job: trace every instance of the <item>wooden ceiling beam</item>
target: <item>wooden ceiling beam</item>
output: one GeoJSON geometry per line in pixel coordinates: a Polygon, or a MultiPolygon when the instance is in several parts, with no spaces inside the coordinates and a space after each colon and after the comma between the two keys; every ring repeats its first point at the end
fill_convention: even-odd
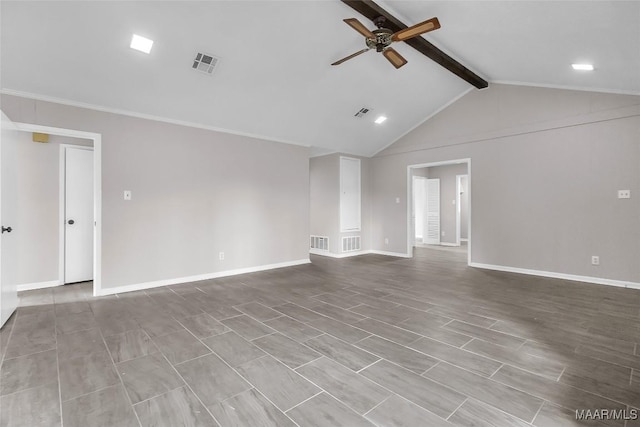
{"type": "MultiPolygon", "coordinates": [[[[415,37],[405,41],[408,44],[443,67],[472,85],[479,89],[488,88],[488,82],[442,51],[434,45],[422,37],[415,37]]],[[[381,16],[386,18],[385,27],[394,32],[407,28],[405,24],[371,0],[343,0],[341,1],[372,21],[381,16]]]]}

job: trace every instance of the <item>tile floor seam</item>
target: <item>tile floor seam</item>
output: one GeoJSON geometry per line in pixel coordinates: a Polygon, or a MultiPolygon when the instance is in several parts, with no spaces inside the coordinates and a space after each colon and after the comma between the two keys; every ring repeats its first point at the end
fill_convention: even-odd
{"type": "MultiPolygon", "coordinates": [[[[296,408],[301,405],[317,396],[323,393],[325,393],[329,394],[324,389],[320,388],[319,387],[320,391],[313,395],[314,396],[309,397],[295,405],[285,411],[283,411],[279,408],[278,409],[280,410],[285,414],[296,408]]],[[[316,386],[318,386],[316,384],[312,383],[316,386]]],[[[334,396],[331,397],[335,398],[334,396]]]]}
{"type": "MultiPolygon", "coordinates": [[[[180,373],[176,367],[170,363],[170,362],[162,352],[159,352],[165,360],[178,376],[182,380],[183,384],[179,387],[174,388],[174,390],[184,386],[188,388],[189,390],[202,406],[205,410],[213,419],[219,425],[221,425],[217,419],[214,415],[195,392],[190,385],[180,373]]],[[[200,357],[205,357],[210,355],[211,353],[207,354],[200,357]]]]}
{"type": "MultiPolygon", "coordinates": [[[[291,419],[291,418],[286,415],[284,411],[279,408],[276,404],[257,388],[249,379],[242,375],[234,367],[229,364],[219,355],[212,349],[210,349],[212,353],[222,361],[226,365],[237,375],[254,389],[276,408],[278,410],[286,416],[291,419]]],[[[185,383],[203,405],[204,405],[199,396],[192,390],[190,385],[186,381],[179,372],[178,373],[185,383]]],[[[219,425],[222,425],[206,406],[205,407],[207,410],[214,418],[219,425]]],[[[257,360],[266,357],[274,357],[265,352],[265,355],[253,360],[257,360]]],[[[202,340],[198,339],[202,344],[209,348],[202,340]]],[[[285,365],[286,369],[291,369],[289,368],[285,365]]],[[[297,375],[301,375],[299,374],[296,372],[297,375]]],[[[204,355],[204,357],[209,355],[204,355]]],[[[174,366],[175,371],[177,371],[174,366]]],[[[292,368],[291,370],[295,372],[292,368]]],[[[250,361],[245,363],[252,362],[250,361]]],[[[242,391],[246,392],[247,390],[242,391]]]]}
{"type": "MultiPolygon", "coordinates": [[[[61,386],[60,366],[60,362],[58,352],[58,336],[56,333],[55,337],[56,357],[56,366],[57,372],[58,388],[59,410],[60,421],[61,427],[64,427],[63,406],[61,386]]],[[[57,317],[54,317],[54,328],[57,328],[57,317]]],[[[55,303],[54,306],[55,308],[55,303]]]]}
{"type": "MultiPolygon", "coordinates": [[[[530,397],[540,400],[545,400],[542,398],[523,390],[508,384],[506,384],[496,380],[482,376],[481,377],[487,380],[502,386],[512,389],[516,390],[530,397]]],[[[428,379],[465,396],[473,398],[478,401],[479,399],[473,397],[464,392],[453,387],[445,384],[439,381],[432,378],[423,376],[423,378],[428,379]]],[[[464,368],[457,367],[473,375],[479,375],[464,368]]],[[[481,402],[495,408],[500,409],[489,403],[481,401],[481,402]]],[[[445,363],[452,364],[449,362],[443,362],[445,363]]],[[[511,414],[509,415],[516,416],[511,414]]]]}
{"type": "MultiPolygon", "coordinates": [[[[314,359],[304,363],[305,364],[300,365],[295,368],[290,368],[297,372],[297,370],[302,368],[314,362],[323,358],[323,357],[327,357],[323,354],[319,353],[320,355],[320,356],[314,359]]],[[[274,357],[276,356],[271,356],[274,357]]]]}
{"type": "MultiPolygon", "coordinates": [[[[558,383],[564,386],[569,388],[578,390],[589,395],[590,395],[605,399],[609,401],[623,405],[628,405],[627,403],[617,400],[614,398],[602,395],[589,390],[584,389],[570,384],[564,383],[558,383]]],[[[537,398],[543,400],[548,400],[548,399],[540,395],[525,391],[519,388],[514,386],[495,379],[491,380],[505,386],[509,387],[537,398]]],[[[568,408],[560,403],[554,402],[549,402],[557,406],[572,410],[572,408],[568,408]]],[[[543,377],[540,378],[549,380],[550,379],[543,377]]],[[[530,374],[539,376],[540,375],[534,374],[529,372],[530,374]]]]}
{"type": "Polygon", "coordinates": [[[381,360],[385,360],[384,359],[378,356],[375,357],[378,357],[378,360],[375,361],[366,366],[365,366],[360,369],[356,371],[354,371],[358,374],[359,374],[364,370],[372,366],[377,363],[381,360]]]}
{"type": "Polygon", "coordinates": [[[368,414],[374,410],[379,406],[385,402],[393,396],[393,394],[390,394],[390,395],[386,397],[381,401],[370,409],[361,415],[364,417],[368,414]]]}
{"type": "MultiPolygon", "coordinates": [[[[120,384],[119,384],[125,394],[130,406],[130,408],[139,424],[142,427],[142,423],[133,405],[133,401],[125,385],[117,365],[114,360],[112,355],[106,342],[106,340],[101,330],[99,328],[99,332],[102,339],[103,344],[105,347],[112,364],[112,366],[118,377],[120,384]]],[[[112,386],[108,386],[107,388],[112,386]]]]}
{"type": "Polygon", "coordinates": [[[545,399],[543,399],[543,401],[538,409],[535,414],[533,418],[533,419],[528,423],[533,425],[535,421],[545,404],[550,403],[545,399]]]}
{"type": "MultiPolygon", "coordinates": [[[[7,361],[14,360],[20,358],[32,356],[43,353],[53,350],[57,352],[57,345],[54,345],[54,347],[46,349],[47,350],[42,350],[35,352],[22,355],[4,359],[3,363],[7,361]]],[[[57,342],[57,338],[56,336],[56,340],[57,342]]]]}
{"type": "MultiPolygon", "coordinates": [[[[526,342],[526,338],[518,336],[513,334],[500,331],[493,330],[476,325],[461,320],[455,319],[451,320],[453,321],[457,321],[464,324],[483,329],[500,334],[510,336],[508,337],[516,338],[520,340],[525,340],[526,342]]],[[[448,322],[447,324],[441,326],[441,327],[445,327],[451,323],[452,322],[448,322]]],[[[458,332],[454,330],[449,328],[447,329],[450,330],[454,332],[458,332]]],[[[474,336],[473,338],[479,338],[474,336]]],[[[487,340],[482,340],[485,341],[487,340]]],[[[495,344],[498,345],[500,344],[495,344]]]]}
{"type": "Polygon", "coordinates": [[[444,419],[447,421],[471,398],[468,396],[466,396],[466,397],[450,414],[444,419]]]}
{"type": "MultiPolygon", "coordinates": [[[[327,394],[333,398],[337,401],[359,415],[364,416],[364,415],[359,413],[356,409],[351,406],[346,402],[339,398],[328,390],[324,388],[309,378],[305,376],[301,373],[297,373],[301,376],[322,391],[304,401],[306,401],[311,399],[319,394],[323,392],[327,394]]],[[[286,411],[289,411],[295,407],[300,405],[305,402],[301,402],[297,405],[286,411]]],[[[365,377],[364,377],[367,380],[372,381],[365,377]]]]}
{"type": "Polygon", "coordinates": [[[567,366],[564,366],[563,370],[561,372],[558,376],[558,377],[555,381],[559,383],[562,376],[565,372],[567,368],[567,366]]]}

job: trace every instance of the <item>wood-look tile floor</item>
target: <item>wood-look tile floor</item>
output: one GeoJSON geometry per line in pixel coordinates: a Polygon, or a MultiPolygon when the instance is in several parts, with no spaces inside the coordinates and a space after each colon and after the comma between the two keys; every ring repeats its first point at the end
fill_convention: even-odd
{"type": "Polygon", "coordinates": [[[467,268],[464,251],[417,248],[414,260],[371,255],[339,260],[314,256],[308,265],[93,299],[90,283],[20,293],[20,308],[0,332],[0,427],[19,426],[341,426],[561,426],[594,425],[635,426],[638,420],[576,421],[576,410],[622,410],[628,419],[640,405],[640,291],[467,268]]]}

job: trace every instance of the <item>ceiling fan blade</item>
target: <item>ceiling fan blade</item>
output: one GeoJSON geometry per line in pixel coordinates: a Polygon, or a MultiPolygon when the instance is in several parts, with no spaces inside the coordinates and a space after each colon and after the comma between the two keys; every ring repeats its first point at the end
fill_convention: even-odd
{"type": "Polygon", "coordinates": [[[362,35],[368,38],[375,38],[375,35],[359,21],[355,18],[351,18],[342,20],[362,35]]]}
{"type": "MultiPolygon", "coordinates": [[[[414,37],[416,38],[407,39],[406,43],[443,67],[479,89],[487,88],[490,84],[484,79],[422,37],[414,37]]],[[[382,8],[372,0],[340,0],[345,4],[364,16],[368,19],[373,20],[381,16],[385,18],[385,27],[392,31],[397,32],[407,28],[401,21],[382,8]]]]}
{"type": "Polygon", "coordinates": [[[400,55],[397,51],[392,48],[389,47],[383,51],[383,54],[389,61],[397,69],[401,67],[407,63],[406,59],[400,55]]]}
{"type": "Polygon", "coordinates": [[[368,51],[370,49],[368,48],[364,49],[362,49],[362,50],[350,55],[335,62],[331,64],[332,66],[341,64],[342,63],[359,55],[368,51]]]}
{"type": "Polygon", "coordinates": [[[430,31],[435,30],[440,28],[440,24],[437,18],[433,18],[407,28],[396,32],[392,36],[392,41],[403,41],[412,38],[430,31]]]}

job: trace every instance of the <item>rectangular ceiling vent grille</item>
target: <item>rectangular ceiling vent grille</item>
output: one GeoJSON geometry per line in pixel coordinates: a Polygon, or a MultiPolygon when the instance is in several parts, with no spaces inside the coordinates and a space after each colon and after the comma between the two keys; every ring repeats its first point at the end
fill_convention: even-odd
{"type": "Polygon", "coordinates": [[[342,237],[342,252],[346,252],[357,251],[361,250],[361,240],[360,236],[349,236],[345,237],[342,237]]]}
{"type": "Polygon", "coordinates": [[[329,250],[329,238],[325,236],[316,236],[312,235],[311,237],[310,235],[310,248],[318,250],[327,251],[329,250]]]}
{"type": "Polygon", "coordinates": [[[370,113],[370,109],[369,109],[365,107],[362,108],[353,116],[361,118],[365,116],[369,111],[370,113]]]}
{"type": "Polygon", "coordinates": [[[220,58],[209,54],[201,53],[197,53],[193,63],[192,68],[200,72],[210,75],[212,74],[219,63],[220,58]]]}

